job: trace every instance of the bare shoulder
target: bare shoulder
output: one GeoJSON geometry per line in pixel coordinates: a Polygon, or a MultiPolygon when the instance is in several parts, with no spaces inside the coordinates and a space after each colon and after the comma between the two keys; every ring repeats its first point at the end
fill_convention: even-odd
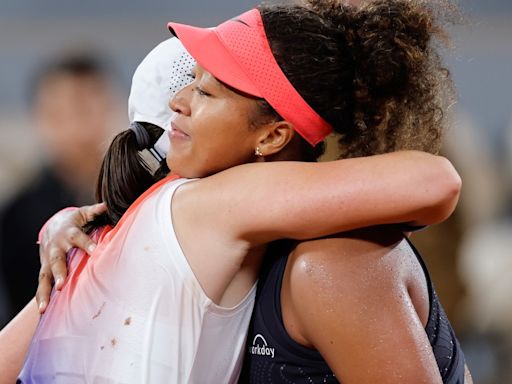
{"type": "Polygon", "coordinates": [[[348,325],[360,318],[365,319],[368,309],[382,304],[396,293],[404,289],[404,276],[407,272],[403,262],[409,258],[405,254],[409,249],[408,245],[404,244],[403,235],[395,230],[383,227],[355,231],[325,238],[302,242],[298,244],[289,256],[284,276],[281,295],[284,323],[291,337],[305,345],[313,346],[314,337],[306,335],[312,323],[311,318],[332,327],[329,316],[313,316],[319,312],[340,313],[347,313],[351,315],[336,319],[337,325],[348,325]]]}
{"type": "Polygon", "coordinates": [[[291,254],[286,268],[281,292],[283,321],[290,336],[300,344],[317,349],[340,380],[347,383],[394,383],[398,382],[437,383],[440,379],[439,372],[418,312],[417,307],[424,308],[424,312],[428,312],[428,295],[424,283],[418,277],[424,277],[413,252],[401,233],[388,228],[374,228],[322,239],[300,243],[291,254]],[[416,303],[411,294],[411,288],[424,294],[416,303]],[[414,284],[419,282],[417,290],[410,284],[414,284]]]}
{"type": "Polygon", "coordinates": [[[391,284],[402,284],[404,279],[404,270],[407,271],[407,261],[411,259],[410,254],[411,250],[400,232],[383,227],[355,231],[326,238],[302,242],[298,244],[290,256],[287,268],[287,277],[294,286],[293,295],[299,295],[303,301],[306,297],[301,294],[306,292],[315,293],[328,292],[333,295],[332,299],[338,304],[348,298],[343,294],[348,290],[353,297],[367,294],[375,289],[389,288],[391,284]]]}

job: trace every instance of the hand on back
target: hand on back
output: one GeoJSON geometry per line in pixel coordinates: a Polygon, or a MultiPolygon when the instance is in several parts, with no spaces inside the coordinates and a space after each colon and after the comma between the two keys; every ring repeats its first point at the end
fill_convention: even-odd
{"type": "Polygon", "coordinates": [[[47,222],[41,231],[39,241],[40,258],[41,266],[36,297],[40,313],[44,313],[48,304],[52,287],[52,282],[55,281],[55,287],[58,291],[63,287],[67,274],[66,255],[69,250],[76,247],[88,253],[92,252],[96,245],[88,235],[84,232],[82,228],[97,215],[105,211],[106,207],[103,203],[77,208],[67,208],[57,213],[51,218],[47,222]]]}

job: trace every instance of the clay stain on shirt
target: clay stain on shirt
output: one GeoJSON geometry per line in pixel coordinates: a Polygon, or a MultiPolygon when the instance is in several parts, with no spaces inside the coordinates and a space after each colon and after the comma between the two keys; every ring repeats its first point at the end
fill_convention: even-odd
{"type": "Polygon", "coordinates": [[[92,319],[96,319],[97,317],[101,315],[102,311],[105,306],[106,302],[103,302],[103,303],[97,312],[92,318],[92,319]]]}

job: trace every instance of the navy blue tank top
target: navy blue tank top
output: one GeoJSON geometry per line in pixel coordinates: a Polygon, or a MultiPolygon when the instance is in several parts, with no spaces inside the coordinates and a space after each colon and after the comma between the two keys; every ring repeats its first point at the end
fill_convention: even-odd
{"type": "MultiPolygon", "coordinates": [[[[303,346],[294,341],[288,334],[283,323],[281,308],[281,286],[289,254],[292,246],[291,242],[280,241],[272,244],[264,261],[258,284],[256,300],[248,335],[244,364],[239,382],[255,384],[270,383],[278,384],[305,383],[340,383],[318,351],[303,346]]],[[[424,271],[428,287],[430,303],[429,317],[425,329],[436,359],[443,382],[447,384],[464,384],[465,359],[457,339],[437,296],[425,265],[417,250],[410,244],[424,271]]]]}

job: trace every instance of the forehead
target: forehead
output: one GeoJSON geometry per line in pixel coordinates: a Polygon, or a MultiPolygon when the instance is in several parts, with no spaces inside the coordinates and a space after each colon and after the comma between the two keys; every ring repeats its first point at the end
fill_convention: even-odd
{"type": "Polygon", "coordinates": [[[196,77],[198,77],[202,80],[206,81],[220,88],[225,88],[226,86],[225,84],[220,81],[214,76],[209,72],[205,70],[202,66],[196,63],[196,64],[193,69],[193,71],[196,77]]]}

